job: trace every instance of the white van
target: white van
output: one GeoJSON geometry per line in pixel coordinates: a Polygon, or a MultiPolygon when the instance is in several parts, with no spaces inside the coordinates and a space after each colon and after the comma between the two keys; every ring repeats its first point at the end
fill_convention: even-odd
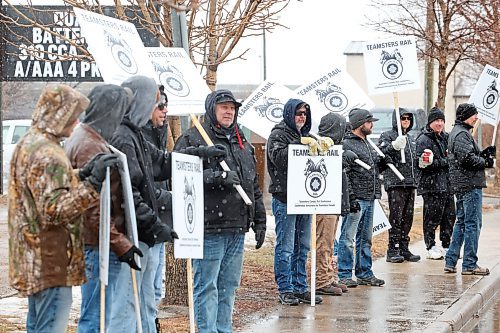
{"type": "Polygon", "coordinates": [[[3,183],[4,195],[6,192],[7,186],[10,169],[10,162],[15,146],[20,139],[29,129],[31,125],[31,119],[21,119],[19,120],[3,120],[2,123],[3,154],[3,183]]]}

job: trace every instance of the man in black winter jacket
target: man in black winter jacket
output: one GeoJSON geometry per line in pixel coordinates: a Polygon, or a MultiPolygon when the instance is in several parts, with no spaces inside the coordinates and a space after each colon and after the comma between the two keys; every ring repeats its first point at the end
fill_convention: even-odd
{"type": "Polygon", "coordinates": [[[415,166],[415,151],[416,147],[415,138],[409,132],[412,128],[414,123],[413,114],[401,107],[399,110],[402,132],[402,136],[398,135],[396,112],[393,113],[392,130],[382,133],[379,140],[379,147],[383,153],[391,157],[395,166],[402,174],[405,178],[401,181],[389,168],[383,172],[384,186],[388,196],[389,208],[389,221],[391,225],[391,229],[389,229],[389,238],[386,262],[399,263],[405,260],[415,262],[420,260],[420,256],[412,254],[409,249],[409,244],[410,240],[409,235],[413,222],[414,204],[416,183],[415,166]],[[402,149],[404,151],[406,163],[402,163],[401,154],[402,149]]]}
{"type": "Polygon", "coordinates": [[[392,162],[389,156],[379,157],[374,149],[368,142],[367,136],[372,133],[373,122],[378,120],[369,111],[356,108],[349,111],[349,120],[352,131],[346,135],[343,144],[344,154],[352,155],[349,169],[347,173],[354,197],[360,206],[360,211],[349,213],[346,219],[342,222],[341,233],[338,245],[338,272],[340,283],[353,287],[360,285],[381,286],[385,284],[384,280],[376,278],[372,270],[372,258],[371,254],[374,200],[381,198],[381,186],[379,178],[380,168],[392,162]],[[357,164],[353,163],[356,158],[371,166],[370,170],[365,169],[357,164]],[[353,239],[356,239],[356,259],[353,258],[353,239]],[[357,280],[352,280],[352,271],[354,263],[357,280]]]}
{"type": "Polygon", "coordinates": [[[444,113],[439,108],[435,107],[430,110],[428,117],[428,123],[416,139],[416,163],[418,170],[418,181],[417,194],[423,196],[423,226],[424,240],[427,252],[427,258],[436,260],[443,259],[451,240],[451,234],[455,220],[455,205],[451,191],[449,178],[448,151],[448,133],[444,132],[445,117],[444,113]],[[440,227],[440,236],[441,246],[437,246],[435,239],[435,233],[438,226],[440,227]]]}
{"type": "MultiPolygon", "coordinates": [[[[173,243],[173,239],[178,237],[173,229],[161,221],[156,198],[154,181],[169,179],[171,172],[171,154],[157,148],[145,139],[141,129],[148,121],[159,98],[158,87],[153,79],[143,76],[133,76],[122,83],[122,87],[129,88],[132,92],[131,101],[122,121],[111,140],[111,144],[126,155],[132,188],[132,192],[135,208],[138,235],[140,248],[144,255],[141,259],[142,270],[137,275],[137,283],[142,300],[141,305],[142,332],[156,332],[156,310],[154,299],[154,276],[157,266],[148,264],[153,258],[153,252],[149,250],[157,243],[168,241],[173,243]]],[[[113,325],[108,328],[110,332],[128,332],[136,326],[134,304],[131,282],[130,273],[123,270],[123,281],[128,281],[129,287],[123,287],[121,308],[112,311],[113,325]]],[[[224,157],[226,153],[212,147],[191,153],[198,155],[215,155],[224,157]]]]}
{"type": "MultiPolygon", "coordinates": [[[[266,229],[266,214],[261,192],[258,186],[258,176],[256,172],[256,162],[253,146],[246,140],[237,123],[238,110],[241,105],[229,90],[216,90],[208,95],[205,102],[205,118],[202,125],[214,144],[225,148],[228,156],[224,159],[231,171],[224,171],[219,163],[219,159],[204,158],[203,163],[204,193],[204,258],[193,260],[194,282],[194,312],[199,333],[232,332],[232,317],[235,293],[240,284],[243,260],[245,234],[250,227],[254,229],[257,249],[263,245],[266,229]],[[241,185],[253,204],[247,206],[233,185],[241,185]]],[[[195,150],[207,145],[196,127],[193,127],[184,132],[177,141],[174,150],[195,150]]]]}
{"type": "Polygon", "coordinates": [[[485,169],[493,167],[496,153],[496,146],[491,146],[481,151],[472,136],[471,131],[478,118],[478,111],[473,104],[464,103],[459,105],[456,111],[456,120],[448,141],[449,152],[450,174],[452,189],[456,196],[457,220],[453,229],[451,244],[445,258],[445,272],[455,273],[461,247],[464,245],[464,250],[462,266],[462,275],[489,275],[489,269],[477,265],[478,258],[477,254],[479,238],[482,222],[482,188],[486,188],[485,169]]]}

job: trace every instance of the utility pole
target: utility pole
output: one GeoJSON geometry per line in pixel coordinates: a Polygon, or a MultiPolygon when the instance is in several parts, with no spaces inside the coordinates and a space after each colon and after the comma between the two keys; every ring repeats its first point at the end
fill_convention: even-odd
{"type": "Polygon", "coordinates": [[[266,81],[267,75],[267,64],[266,59],[266,38],[265,27],[261,30],[263,30],[263,80],[266,81]]]}
{"type": "Polygon", "coordinates": [[[430,40],[434,41],[435,35],[435,27],[434,4],[434,0],[427,0],[426,27],[427,43],[426,47],[425,62],[425,75],[424,102],[426,113],[434,106],[433,90],[434,84],[434,64],[433,59],[430,55],[433,51],[433,46],[430,40]]]}

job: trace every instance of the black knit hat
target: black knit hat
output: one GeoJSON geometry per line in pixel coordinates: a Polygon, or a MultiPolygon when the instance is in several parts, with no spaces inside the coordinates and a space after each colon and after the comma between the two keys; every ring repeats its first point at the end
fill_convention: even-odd
{"type": "Polygon", "coordinates": [[[353,108],[349,113],[349,122],[353,130],[359,127],[368,121],[376,121],[380,120],[378,118],[374,118],[372,113],[367,110],[358,108],[353,108]]]}
{"type": "Polygon", "coordinates": [[[474,104],[464,103],[459,105],[456,111],[456,119],[461,121],[465,121],[466,120],[472,116],[478,113],[477,109],[474,104]]]}
{"type": "Polygon", "coordinates": [[[430,124],[434,121],[438,119],[443,119],[441,120],[445,121],[445,115],[443,111],[437,107],[433,107],[430,111],[428,115],[428,123],[426,124],[430,124]]]}

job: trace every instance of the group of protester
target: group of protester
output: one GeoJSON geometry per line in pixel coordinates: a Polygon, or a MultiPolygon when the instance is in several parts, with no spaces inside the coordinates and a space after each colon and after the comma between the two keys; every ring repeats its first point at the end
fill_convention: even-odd
{"type": "MultiPolygon", "coordinates": [[[[99,196],[108,167],[111,171],[111,217],[108,283],[106,289],[105,324],[108,332],[130,332],[136,329],[133,280],[137,282],[142,332],[159,332],[157,309],[161,296],[164,243],[179,238],[172,225],[172,198],[168,181],[171,177],[171,152],[166,151],[167,132],[166,121],[168,98],[151,77],[133,76],[119,86],[108,84],[97,85],[87,97],[65,84],[48,85],[41,94],[32,118],[32,127],[18,144],[12,158],[9,188],[10,277],[12,286],[28,297],[27,332],[66,332],[73,287],[81,285],[82,299],[78,332],[98,332],[100,327],[99,234],[100,213],[99,196]],[[110,145],[126,154],[137,224],[138,247],[131,240],[126,225],[121,175],[125,170],[110,145]]],[[[288,147],[292,144],[306,144],[313,154],[335,145],[343,145],[341,233],[336,249],[338,253],[338,275],[332,261],[338,215],[319,215],[317,219],[317,295],[340,295],[359,285],[382,286],[385,282],[372,272],[371,246],[374,202],[381,196],[381,172],[389,198],[391,228],[387,256],[389,262],[418,261],[420,257],[409,252],[409,233],[412,224],[415,187],[424,195],[424,232],[429,254],[435,250],[434,231],[440,225],[442,246],[447,247],[445,272],[455,272],[461,245],[465,243],[462,274],[489,274],[488,269],[477,266],[477,248],[481,219],[481,190],[485,185],[484,169],[493,166],[494,146],[480,151],[470,134],[478,113],[473,105],[463,103],[457,110],[457,121],[449,138],[443,133],[444,115],[437,107],[429,112],[429,123],[417,139],[407,133],[413,126],[412,114],[401,108],[400,113],[403,136],[395,130],[382,134],[379,144],[382,155],[367,141],[375,120],[368,110],[354,109],[349,112],[349,124],[338,114],[330,113],[321,118],[318,135],[311,133],[311,107],[300,99],[291,99],[284,105],[283,120],[273,128],[267,142],[267,170],[271,179],[269,189],[276,226],[274,269],[280,302],[284,304],[322,303],[321,296],[312,299],[307,280],[306,265],[311,239],[311,215],[287,214],[288,147]],[[457,220],[450,239],[454,207],[453,192],[457,198],[457,220]],[[392,163],[405,175],[400,181],[388,167],[392,163]],[[401,150],[406,154],[406,163],[401,162],[401,150]],[[366,170],[359,161],[371,167],[366,170]]],[[[202,128],[214,144],[209,146],[198,128],[187,129],[176,141],[173,151],[200,156],[203,160],[204,206],[204,238],[203,259],[194,259],[194,313],[198,332],[231,332],[233,307],[242,272],[245,232],[254,229],[257,250],[264,244],[266,230],[266,212],[258,182],[254,150],[237,124],[238,109],[241,105],[229,90],[217,90],[207,95],[202,128]],[[249,206],[236,190],[242,188],[252,202],[249,206]],[[230,171],[219,165],[223,159],[230,171]]]]}

